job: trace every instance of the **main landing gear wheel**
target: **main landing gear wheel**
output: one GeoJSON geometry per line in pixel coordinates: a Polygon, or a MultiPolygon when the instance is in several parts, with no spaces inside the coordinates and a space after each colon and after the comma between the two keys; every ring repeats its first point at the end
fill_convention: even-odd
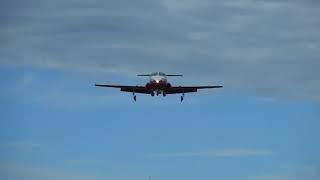
{"type": "Polygon", "coordinates": [[[137,99],[136,94],[135,96],[135,92],[133,92],[133,98],[135,102],[137,99]]]}
{"type": "Polygon", "coordinates": [[[184,94],[182,94],[181,99],[181,103],[184,99],[184,94]]]}

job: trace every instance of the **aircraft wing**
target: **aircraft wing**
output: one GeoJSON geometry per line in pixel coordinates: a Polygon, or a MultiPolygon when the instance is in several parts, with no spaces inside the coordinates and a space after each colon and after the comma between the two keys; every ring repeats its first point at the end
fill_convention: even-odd
{"type": "Polygon", "coordinates": [[[204,89],[217,88],[221,88],[224,86],[175,86],[177,87],[172,87],[166,90],[166,93],[169,94],[175,94],[188,93],[197,92],[198,89],[204,89]]]}
{"type": "Polygon", "coordinates": [[[143,86],[131,86],[115,85],[99,84],[95,84],[95,86],[100,87],[118,88],[121,90],[119,91],[130,92],[141,93],[146,94],[150,94],[151,92],[143,86]]]}

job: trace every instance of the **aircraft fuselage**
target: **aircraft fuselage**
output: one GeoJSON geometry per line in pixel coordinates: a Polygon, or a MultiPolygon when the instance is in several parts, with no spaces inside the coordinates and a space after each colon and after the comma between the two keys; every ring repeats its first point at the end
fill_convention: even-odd
{"type": "Polygon", "coordinates": [[[161,73],[155,73],[150,76],[150,81],[146,84],[146,88],[153,92],[151,95],[154,95],[155,92],[158,95],[162,93],[167,89],[171,87],[171,85],[168,81],[166,75],[161,73]]]}

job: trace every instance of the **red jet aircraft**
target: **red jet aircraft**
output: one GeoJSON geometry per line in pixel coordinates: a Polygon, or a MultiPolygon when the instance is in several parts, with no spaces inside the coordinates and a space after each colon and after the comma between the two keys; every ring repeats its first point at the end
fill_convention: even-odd
{"type": "Polygon", "coordinates": [[[173,86],[168,82],[167,77],[178,76],[184,76],[182,75],[177,75],[167,74],[160,72],[155,72],[157,73],[147,74],[141,74],[136,76],[146,76],[150,77],[150,81],[144,86],[131,86],[115,85],[99,84],[95,84],[95,86],[101,87],[120,88],[121,91],[134,93],[133,94],[133,98],[135,102],[137,100],[135,93],[150,94],[151,94],[151,96],[162,94],[164,97],[168,94],[182,94],[181,99],[181,103],[184,99],[184,94],[187,93],[197,92],[198,89],[217,88],[221,88],[224,86],[173,86]]]}

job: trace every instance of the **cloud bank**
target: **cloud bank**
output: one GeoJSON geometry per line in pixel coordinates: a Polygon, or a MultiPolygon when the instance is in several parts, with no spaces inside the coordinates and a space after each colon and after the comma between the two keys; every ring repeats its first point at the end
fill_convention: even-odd
{"type": "Polygon", "coordinates": [[[67,1],[31,0],[27,2],[13,0],[4,2],[0,8],[0,64],[7,65],[61,69],[69,71],[103,72],[124,73],[130,75],[147,71],[159,71],[183,73],[204,83],[212,81],[222,83],[230,89],[242,89],[259,96],[278,98],[286,98],[320,100],[320,62],[319,58],[320,44],[320,2],[312,0],[301,1],[297,0],[232,0],[228,1],[220,0],[214,1],[204,0],[200,2],[195,0],[180,1],[176,0],[115,0],[105,1],[99,0],[89,1],[79,0],[67,1]]]}

